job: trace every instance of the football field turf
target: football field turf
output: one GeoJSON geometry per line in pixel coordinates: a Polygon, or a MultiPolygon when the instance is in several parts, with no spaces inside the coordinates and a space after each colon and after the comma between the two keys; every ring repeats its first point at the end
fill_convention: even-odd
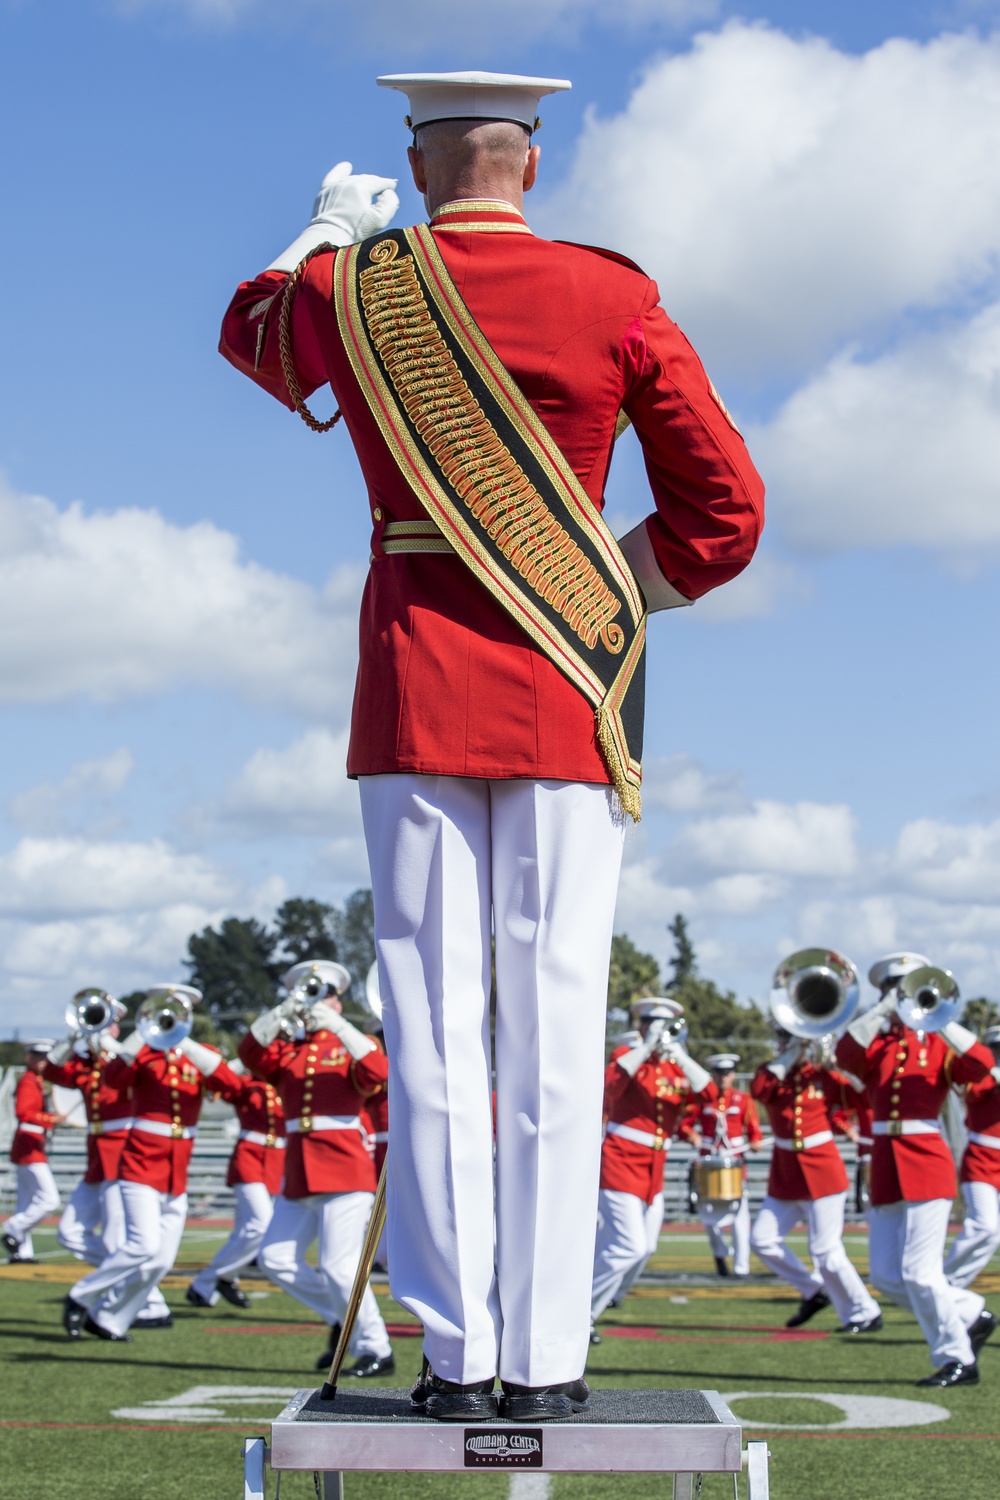
{"type": "MultiPolygon", "coordinates": [[[[1000,1491],[1000,1334],[981,1354],[982,1383],[952,1392],[917,1389],[913,1383],[931,1368],[913,1318],[890,1305],[883,1333],[859,1341],[840,1336],[830,1308],[800,1331],[783,1328],[797,1300],[787,1287],[756,1274],[749,1285],[715,1280],[705,1240],[696,1225],[665,1232],[647,1281],[602,1320],[603,1343],[592,1350],[587,1373],[592,1385],[615,1387],[696,1387],[719,1390],[746,1424],[743,1438],[766,1437],[771,1453],[771,1494],[778,1500],[934,1500],[954,1493],[964,1500],[994,1500],[1000,1491]]],[[[80,1269],[57,1249],[51,1228],[35,1236],[40,1266],[0,1269],[2,1483],[3,1500],[231,1500],[242,1496],[241,1438],[267,1432],[267,1423],[294,1389],[319,1383],[311,1368],[324,1343],[324,1331],[299,1304],[259,1279],[245,1280],[254,1307],[242,1313],[223,1303],[210,1311],[195,1311],[182,1298],[191,1271],[208,1258],[224,1231],[197,1226],[185,1237],[178,1270],[164,1285],[175,1319],[173,1330],[138,1332],[130,1345],[108,1345],[87,1337],[70,1345],[60,1327],[61,1300],[80,1269]]],[[[528,1500],[522,1475],[357,1475],[345,1476],[345,1500],[528,1500]]],[[[534,1476],[531,1500],[631,1500],[670,1493],[668,1480],[652,1475],[623,1476],[534,1476]]],[[[419,1371],[419,1327],[386,1295],[379,1294],[396,1353],[397,1373],[382,1384],[407,1386],[419,1371]]],[[[285,1474],[281,1500],[306,1500],[314,1494],[309,1474],[285,1474]]],[[[732,1476],[705,1476],[703,1500],[731,1500],[732,1476]]],[[[1000,1313],[1000,1263],[979,1282],[992,1310],[1000,1313]]],[[[867,1245],[863,1234],[851,1233],[847,1247],[863,1269],[867,1245]]]]}

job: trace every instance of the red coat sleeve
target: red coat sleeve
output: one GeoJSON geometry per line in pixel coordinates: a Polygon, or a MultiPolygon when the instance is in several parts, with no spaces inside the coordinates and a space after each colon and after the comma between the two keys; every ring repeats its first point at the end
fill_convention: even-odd
{"type": "Polygon", "coordinates": [[[223,1059],[211,1075],[204,1078],[204,1084],[206,1089],[219,1096],[229,1103],[235,1103],[242,1095],[244,1088],[244,1081],[241,1076],[233,1072],[223,1059]]]}
{"type": "MultiPolygon", "coordinates": [[[[219,348],[223,356],[239,370],[289,408],[294,409],[282,369],[279,342],[279,325],[281,306],[288,277],[285,272],[267,271],[256,278],[240,285],[224,317],[219,348]]],[[[297,294],[293,302],[291,322],[293,356],[295,372],[303,397],[307,398],[329,378],[306,298],[297,294]]],[[[305,273],[304,280],[332,290],[333,252],[315,257],[305,273]]]]}
{"type": "Polygon", "coordinates": [[[779,1079],[766,1067],[760,1067],[751,1082],[750,1089],[752,1098],[766,1105],[776,1092],[779,1086],[779,1079]]]}
{"type": "Polygon", "coordinates": [[[39,1077],[29,1072],[25,1072],[18,1081],[15,1093],[15,1113],[17,1121],[22,1124],[31,1124],[50,1128],[57,1122],[57,1115],[44,1109],[44,1093],[39,1077]]]}
{"type": "Polygon", "coordinates": [[[356,1086],[361,1093],[368,1094],[376,1092],[388,1082],[388,1060],[384,1051],[376,1043],[376,1047],[362,1058],[352,1061],[351,1074],[356,1086]]]}
{"type": "Polygon", "coordinates": [[[974,1084],[990,1076],[994,1063],[992,1053],[983,1043],[977,1042],[963,1055],[952,1054],[950,1072],[951,1081],[957,1084],[974,1084]]]}
{"type": "Polygon", "coordinates": [[[863,1082],[867,1080],[870,1069],[868,1053],[849,1033],[845,1033],[836,1044],[835,1051],[836,1060],[846,1069],[863,1082]]]}
{"type": "Polygon", "coordinates": [[[754,1098],[747,1098],[744,1118],[744,1130],[749,1146],[759,1145],[763,1140],[763,1134],[754,1098]]]}
{"type": "Polygon", "coordinates": [[[241,1040],[237,1049],[240,1060],[257,1075],[274,1084],[279,1082],[282,1071],[282,1056],[285,1046],[278,1038],[265,1049],[249,1031],[241,1040]]]}

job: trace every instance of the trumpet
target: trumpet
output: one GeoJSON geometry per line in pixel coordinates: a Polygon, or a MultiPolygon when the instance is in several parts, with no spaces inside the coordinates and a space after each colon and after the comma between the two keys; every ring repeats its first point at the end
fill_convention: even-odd
{"type": "Polygon", "coordinates": [[[190,986],[179,984],[166,984],[152,987],[140,1005],[136,1014],[136,1029],[147,1046],[159,1051],[167,1051],[180,1045],[190,1034],[193,1021],[193,1005],[201,1000],[201,992],[190,986]]]}
{"type": "Polygon", "coordinates": [[[825,1037],[837,1037],[847,1028],[857,1011],[860,997],[859,976],[852,962],[838,952],[817,948],[796,951],[783,961],[775,971],[770,996],[771,1015],[776,1026],[793,1037],[816,1042],[825,1037]]]}
{"type": "Polygon", "coordinates": [[[285,973],[282,982],[289,992],[283,1007],[289,1018],[305,1022],[312,1007],[330,996],[338,997],[350,987],[351,976],[344,966],[333,961],[315,960],[296,964],[285,973]]]}
{"type": "Polygon", "coordinates": [[[100,1035],[125,1015],[125,1006],[104,990],[92,987],[79,990],[65,1010],[65,1021],[70,1030],[90,1043],[99,1045],[100,1035]]]}
{"type": "Polygon", "coordinates": [[[919,1032],[930,1033],[939,1031],[950,1022],[956,1019],[959,1011],[960,995],[958,984],[951,972],[931,965],[926,965],[910,972],[900,980],[897,989],[898,997],[896,1009],[905,1026],[919,1032]]]}

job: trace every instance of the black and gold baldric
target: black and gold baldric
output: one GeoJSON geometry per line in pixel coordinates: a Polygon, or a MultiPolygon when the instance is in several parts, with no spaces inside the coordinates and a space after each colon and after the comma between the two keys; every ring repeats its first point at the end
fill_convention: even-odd
{"type": "Polygon", "coordinates": [[[334,266],[334,302],[340,332],[364,396],[402,473],[452,549],[561,672],[594,706],[597,740],[625,812],[639,820],[643,723],[645,613],[643,597],[615,540],[562,453],[486,340],[454,285],[427,226],[389,231],[339,253],[334,266]]]}

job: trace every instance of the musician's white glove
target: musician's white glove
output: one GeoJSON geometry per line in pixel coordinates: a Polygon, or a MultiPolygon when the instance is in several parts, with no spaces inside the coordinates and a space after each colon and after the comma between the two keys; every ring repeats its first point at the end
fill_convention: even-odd
{"type": "Polygon", "coordinates": [[[763,1065],[780,1081],[784,1079],[801,1058],[807,1045],[805,1041],[800,1039],[795,1039],[779,1056],[763,1065]]]}
{"type": "Polygon", "coordinates": [[[56,1066],[61,1066],[69,1057],[74,1050],[76,1044],[79,1040],[78,1035],[74,1033],[57,1044],[49,1051],[46,1061],[56,1066]]]}
{"type": "Polygon", "coordinates": [[[351,1057],[357,1061],[376,1049],[376,1043],[356,1028],[339,1012],[321,1002],[318,1002],[311,1007],[306,1020],[307,1034],[326,1029],[336,1035],[351,1057]]]}
{"type": "Polygon", "coordinates": [[[630,1077],[634,1078],[641,1067],[651,1056],[656,1049],[663,1035],[667,1023],[661,1017],[651,1021],[645,1038],[617,1059],[618,1066],[630,1077]]]}
{"type": "Polygon", "coordinates": [[[675,1041],[660,1049],[662,1055],[681,1069],[690,1084],[693,1091],[699,1093],[705,1089],[711,1080],[709,1073],[699,1064],[690,1055],[679,1042],[675,1041]]]}
{"type": "Polygon", "coordinates": [[[316,198],[309,225],[267,269],[291,272],[311,250],[325,243],[340,247],[356,243],[386,227],[398,210],[399,200],[394,190],[397,180],[368,174],[353,174],[350,162],[339,162],[325,177],[316,198]]]}
{"type": "Polygon", "coordinates": [[[250,1027],[250,1033],[262,1047],[267,1047],[280,1035],[285,1021],[296,1012],[295,1002],[288,998],[277,1006],[257,1017],[250,1027]]]}
{"type": "Polygon", "coordinates": [[[939,1035],[943,1038],[951,1049],[960,1056],[964,1055],[979,1040],[976,1035],[955,1021],[948,1023],[940,1029],[939,1035]]]}
{"type": "Polygon", "coordinates": [[[691,606],[694,601],[681,594],[664,576],[661,571],[644,521],[620,539],[618,544],[642,592],[648,613],[683,606],[691,606]]]}
{"type": "Polygon", "coordinates": [[[883,1023],[895,1010],[897,1002],[897,992],[894,987],[887,995],[868,1011],[856,1019],[847,1029],[847,1034],[860,1046],[867,1049],[880,1031],[883,1023]]]}
{"type": "Polygon", "coordinates": [[[106,1050],[127,1064],[132,1065],[145,1044],[144,1040],[138,1030],[134,1030],[123,1043],[108,1037],[104,1045],[106,1050]]]}
{"type": "Polygon", "coordinates": [[[999,1087],[1000,1085],[1000,1064],[991,1070],[991,1076],[999,1087]]]}
{"type": "Polygon", "coordinates": [[[204,1077],[210,1077],[216,1070],[223,1059],[219,1052],[196,1042],[189,1037],[179,1044],[178,1049],[195,1067],[204,1077]]]}

